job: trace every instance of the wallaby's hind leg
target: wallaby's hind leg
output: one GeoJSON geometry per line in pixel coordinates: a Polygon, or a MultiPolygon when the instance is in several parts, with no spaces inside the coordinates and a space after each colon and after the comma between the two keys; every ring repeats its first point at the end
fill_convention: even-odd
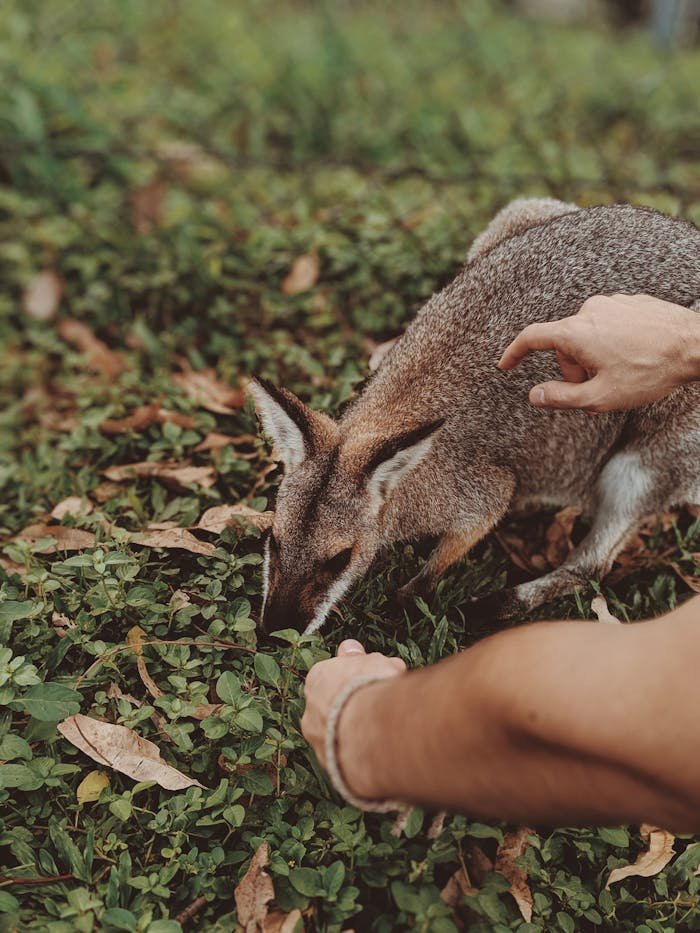
{"type": "Polygon", "coordinates": [[[674,498],[674,491],[668,489],[669,477],[657,475],[636,451],[622,451],[611,458],[602,471],[598,481],[594,518],[591,530],[562,566],[544,576],[498,593],[472,604],[472,611],[504,620],[522,618],[538,606],[560,596],[570,594],[587,585],[591,578],[598,573],[602,576],[609,571],[614,559],[644,517],[667,506],[674,498]]]}

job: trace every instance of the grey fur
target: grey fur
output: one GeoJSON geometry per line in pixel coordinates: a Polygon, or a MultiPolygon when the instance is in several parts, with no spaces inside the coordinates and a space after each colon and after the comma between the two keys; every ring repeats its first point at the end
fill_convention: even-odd
{"type": "Polygon", "coordinates": [[[580,505],[594,520],[593,530],[562,568],[500,596],[491,608],[502,618],[527,613],[541,603],[583,585],[596,572],[604,573],[645,514],[695,500],[700,490],[700,385],[689,386],[637,412],[587,413],[535,409],[527,402],[530,386],[559,377],[553,354],[532,354],[514,372],[502,373],[495,365],[502,351],[527,324],[573,315],[593,294],[646,293],[690,308],[700,295],[700,231],[690,224],[648,209],[622,205],[578,209],[573,205],[548,199],[520,201],[502,211],[471,248],[469,262],[455,280],[426,303],[359,397],[336,424],[309,410],[328,446],[283,478],[274,529],[281,546],[277,592],[270,595],[281,619],[286,606],[298,628],[318,620],[318,606],[328,599],[329,583],[323,575],[313,591],[323,561],[342,546],[354,548],[343,586],[363,575],[382,546],[421,536],[440,536],[443,542],[420,576],[403,589],[406,597],[425,591],[445,567],[489,531],[508,511],[535,504],[580,505]],[[414,468],[403,477],[384,503],[371,502],[363,466],[378,441],[444,418],[414,468]],[[615,494],[615,482],[624,482],[623,495],[615,494]]]}

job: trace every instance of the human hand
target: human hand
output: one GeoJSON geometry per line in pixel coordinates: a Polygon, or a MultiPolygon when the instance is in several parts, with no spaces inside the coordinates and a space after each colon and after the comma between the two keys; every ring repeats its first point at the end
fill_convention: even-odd
{"type": "Polygon", "coordinates": [[[502,370],[511,370],[532,350],[555,350],[563,381],[553,381],[533,386],[529,395],[531,404],[544,408],[578,408],[593,412],[633,408],[661,399],[682,385],[700,377],[700,313],[645,295],[611,295],[590,297],[576,315],[557,321],[531,324],[505,350],[498,364],[502,370]]]}
{"type": "MultiPolygon", "coordinates": [[[[379,653],[366,654],[364,647],[356,640],[346,640],[340,644],[336,657],[316,663],[307,674],[304,690],[306,705],[301,721],[302,733],[313,749],[321,764],[326,768],[325,743],[328,717],[336,696],[345,685],[358,677],[393,678],[405,672],[406,666],[403,660],[386,656],[379,653]]],[[[342,710],[337,728],[338,750],[338,760],[346,782],[359,796],[372,796],[366,785],[366,768],[354,769],[351,764],[358,757],[353,754],[353,740],[363,725],[364,712],[359,712],[366,694],[376,686],[371,684],[351,695],[342,710]],[[355,770],[363,772],[356,776],[355,770]]]]}

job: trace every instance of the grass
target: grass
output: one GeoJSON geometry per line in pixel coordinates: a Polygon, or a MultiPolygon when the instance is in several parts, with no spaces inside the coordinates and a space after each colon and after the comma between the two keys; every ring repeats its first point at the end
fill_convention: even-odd
{"type": "MultiPolygon", "coordinates": [[[[190,525],[211,505],[243,501],[263,510],[273,499],[277,477],[260,440],[200,453],[194,449],[211,430],[238,436],[257,431],[251,408],[215,415],[194,402],[173,375],[212,366],[230,385],[253,370],[287,385],[319,408],[336,411],[366,375],[370,343],[397,334],[428,295],[455,273],[473,235],[513,195],[548,193],[585,204],[630,199],[700,220],[699,55],[692,50],[661,58],[640,34],[526,22],[485,2],[385,5],[359,3],[67,2],[6,0],[0,32],[0,473],[3,564],[0,568],[0,768],[1,830],[0,929],[49,931],[231,929],[235,924],[233,890],[261,840],[269,841],[277,907],[303,910],[309,930],[455,930],[458,915],[438,897],[448,878],[480,848],[492,858],[505,829],[451,816],[437,841],[427,837],[431,815],[415,811],[401,836],[391,834],[392,820],[348,809],[332,792],[298,733],[303,673],[343,637],[360,634],[371,648],[399,653],[413,666],[434,662],[489,631],[468,613],[468,599],[521,574],[508,555],[516,544],[541,555],[550,517],[510,524],[443,580],[433,600],[399,617],[389,598],[426,555],[422,546],[401,546],[352,594],[324,640],[290,637],[256,664],[254,620],[260,599],[260,537],[252,527],[198,535],[216,547],[210,556],[136,546],[130,536],[159,521],[190,525]],[[174,793],[112,773],[97,802],[79,802],[77,786],[96,766],[56,733],[56,721],[76,710],[128,726],[158,744],[169,762],[207,786],[174,793]],[[96,545],[74,555],[12,539],[70,494],[86,497],[93,511],[61,522],[96,534],[96,545]],[[123,482],[106,502],[95,498],[109,465],[184,458],[216,470],[214,486],[166,486],[150,477],[123,482]],[[61,332],[67,317],[83,321],[125,365],[116,375],[99,371],[61,332]],[[43,322],[27,314],[23,289],[41,270],[53,270],[64,285],[58,314],[43,322]],[[107,435],[99,425],[156,400],[186,419],[107,435]],[[286,296],[281,286],[296,257],[312,252],[320,259],[319,279],[308,291],[286,296]],[[162,697],[149,695],[126,639],[135,624],[145,632],[144,662],[162,697]],[[201,721],[196,706],[218,702],[223,691],[229,701],[201,721]],[[202,897],[196,919],[175,919],[202,897]]],[[[471,930],[664,931],[700,928],[697,862],[689,837],[675,841],[679,857],[654,879],[631,878],[605,890],[606,874],[644,848],[637,828],[540,830],[522,861],[535,902],[531,924],[524,923],[501,875],[490,872],[467,902],[471,930]]],[[[700,523],[685,514],[653,526],[604,589],[613,611],[635,620],[685,599],[700,543],[700,523]]],[[[548,608],[549,614],[587,615],[591,593],[548,608]]]]}

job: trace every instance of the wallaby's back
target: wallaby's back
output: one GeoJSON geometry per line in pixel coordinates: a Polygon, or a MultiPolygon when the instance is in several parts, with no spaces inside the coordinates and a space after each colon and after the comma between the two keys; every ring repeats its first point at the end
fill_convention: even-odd
{"type": "MultiPolygon", "coordinates": [[[[552,480],[573,491],[601,465],[629,417],[626,413],[610,413],[593,418],[581,412],[536,410],[526,403],[530,386],[559,377],[553,354],[537,354],[527,358],[515,372],[504,374],[495,367],[502,351],[528,323],[559,319],[576,313],[587,298],[595,294],[642,293],[689,307],[700,297],[700,231],[690,224],[649,209],[618,205],[578,210],[534,226],[494,246],[468,264],[452,283],[431,298],[381,365],[356,404],[341,419],[341,430],[349,435],[358,430],[394,431],[398,426],[447,416],[447,423],[435,447],[465,460],[489,447],[495,461],[514,468],[523,494],[542,486],[542,470],[548,470],[552,480]],[[583,451],[588,470],[581,461],[583,451]]],[[[666,408],[700,406],[700,391],[691,388],[685,391],[685,401],[671,400],[666,408]]],[[[664,411],[664,402],[649,408],[664,411]]]]}

